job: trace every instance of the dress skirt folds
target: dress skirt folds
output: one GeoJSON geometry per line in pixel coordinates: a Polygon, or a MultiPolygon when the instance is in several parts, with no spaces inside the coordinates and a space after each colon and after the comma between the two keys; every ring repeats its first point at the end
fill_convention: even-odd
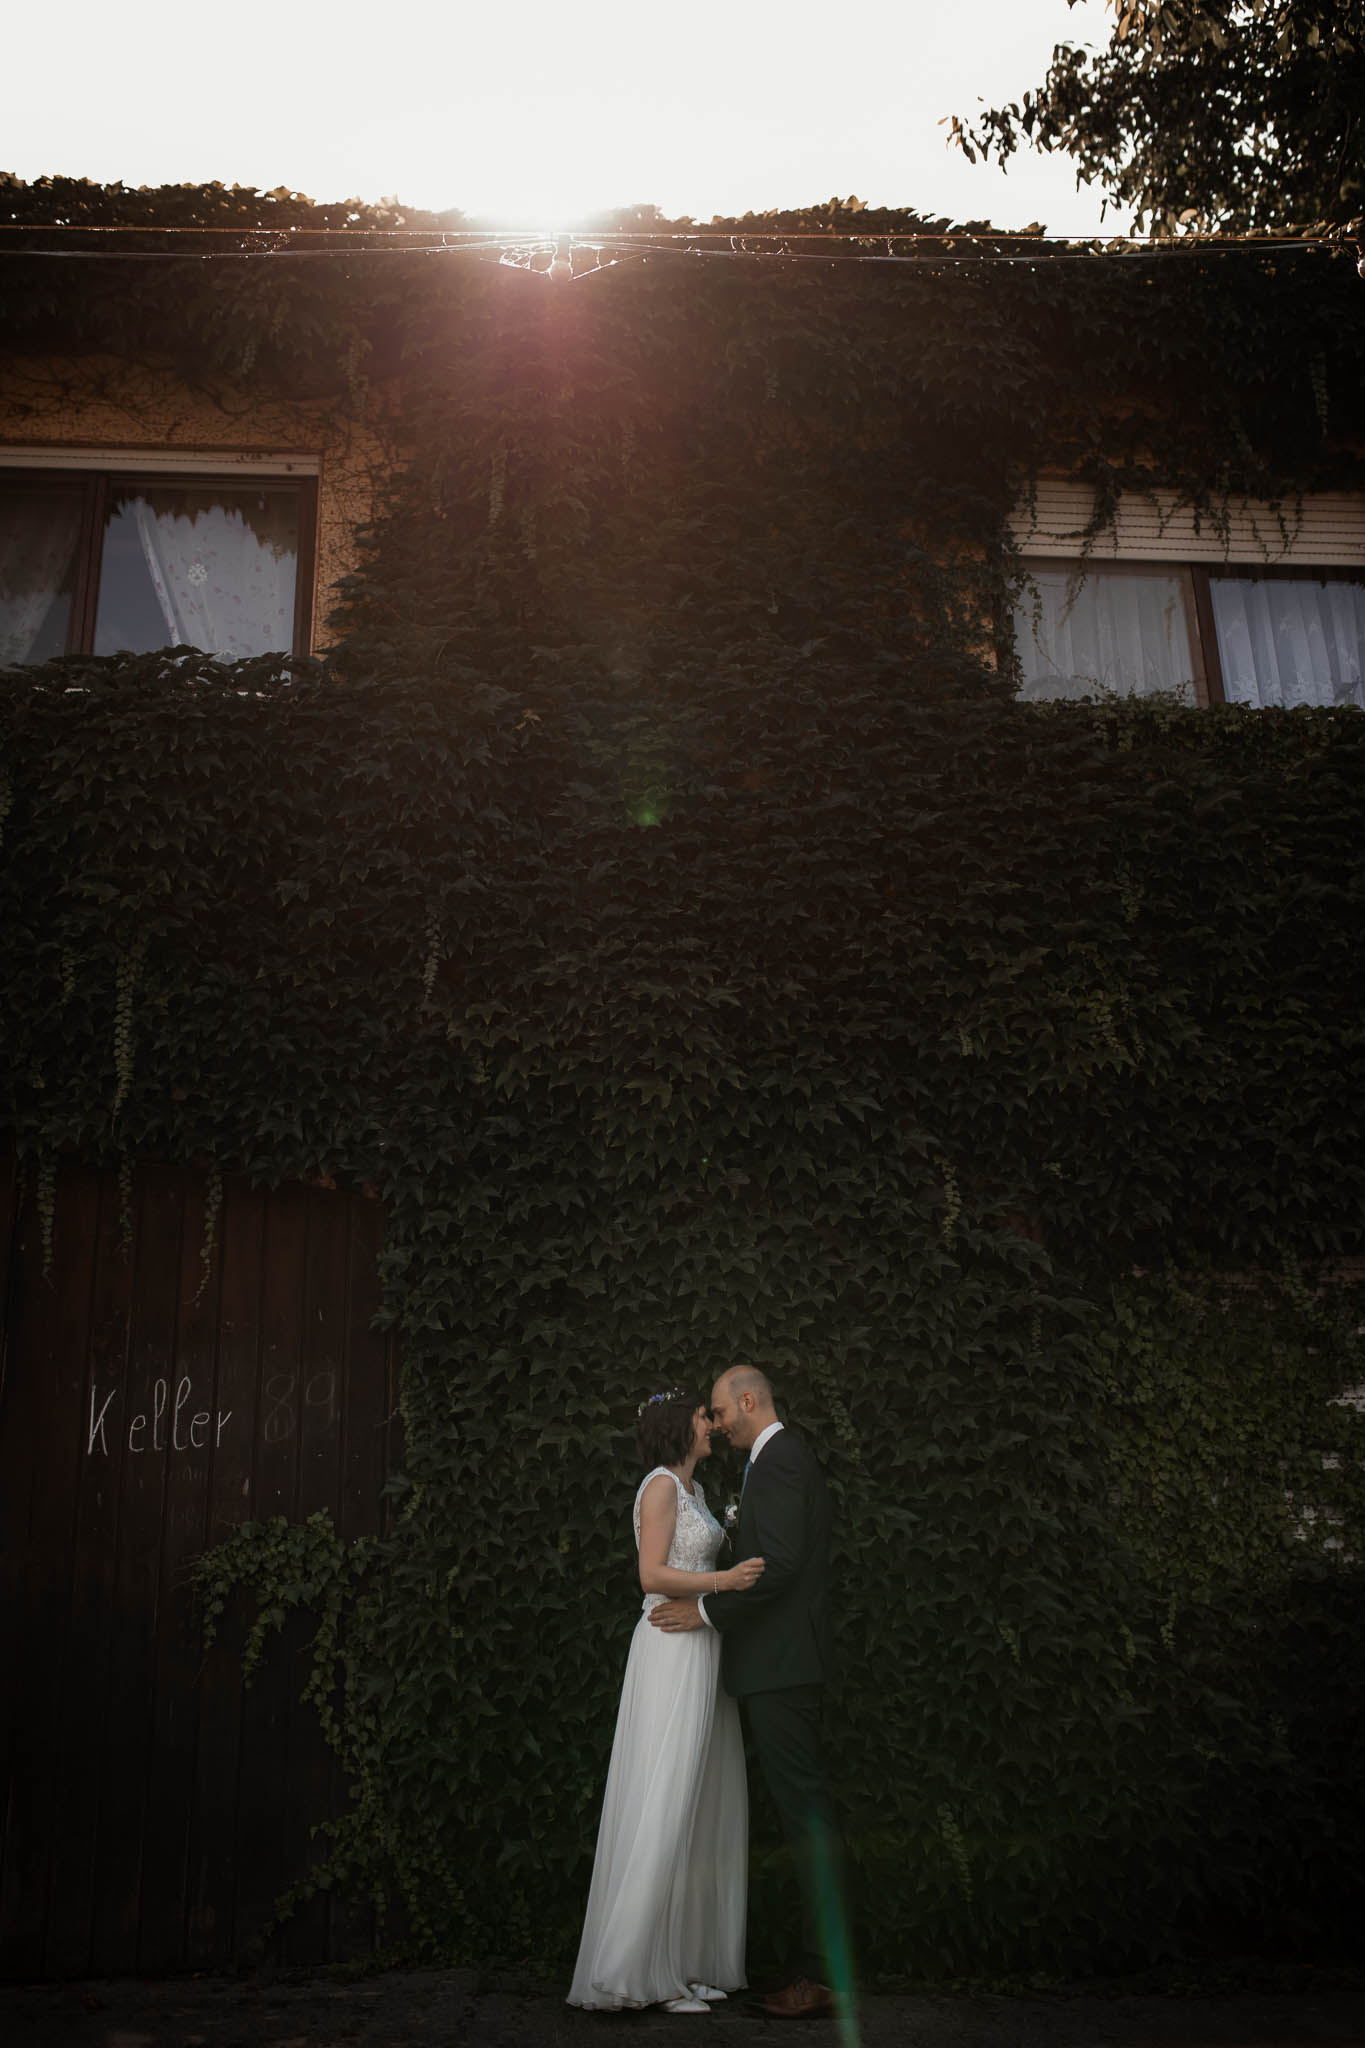
{"type": "Polygon", "coordinates": [[[646,1619],[658,1596],[650,1596],[632,1638],[611,1757],[580,1951],[568,2001],[575,2006],[612,2011],[687,1996],[690,1983],[732,1990],[744,1985],[748,1792],[737,1704],[719,1688],[720,1636],[709,1627],[664,1634],[646,1619]]]}

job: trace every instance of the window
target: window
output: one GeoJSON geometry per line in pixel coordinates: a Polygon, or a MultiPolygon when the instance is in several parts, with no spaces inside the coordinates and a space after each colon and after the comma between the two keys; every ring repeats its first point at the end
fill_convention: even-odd
{"type": "Polygon", "coordinates": [[[1365,649],[1365,576],[1327,570],[1311,579],[1284,572],[1258,575],[1209,573],[1211,619],[1218,648],[1223,693],[1227,701],[1258,705],[1352,704],[1365,709],[1365,687],[1362,683],[1362,653],[1365,649]]]}
{"type": "Polygon", "coordinates": [[[1233,512],[1227,536],[1198,531],[1192,515],[1168,502],[1121,502],[1115,524],[1084,557],[1081,538],[1093,504],[1087,487],[1053,481],[1040,484],[1036,503],[1014,521],[1026,578],[1013,621],[1024,699],[1078,697],[1102,690],[1126,695],[1173,689],[1200,704],[1230,702],[1266,706],[1365,704],[1365,500],[1342,497],[1305,499],[1301,510],[1246,504],[1233,512]]]}
{"type": "Polygon", "coordinates": [[[1207,701],[1199,688],[1205,677],[1190,572],[1149,565],[1101,566],[1078,577],[1076,569],[1048,560],[1025,563],[1028,580],[1016,611],[1016,645],[1022,668],[1020,695],[1026,699],[1079,697],[1101,689],[1127,695],[1177,689],[1207,701]]]}
{"type": "Polygon", "coordinates": [[[0,665],[32,664],[62,653],[144,651],[185,645],[229,659],[274,652],[307,652],[310,629],[315,486],[309,477],[262,474],[148,469],[143,458],[134,468],[0,467],[0,665]]]}

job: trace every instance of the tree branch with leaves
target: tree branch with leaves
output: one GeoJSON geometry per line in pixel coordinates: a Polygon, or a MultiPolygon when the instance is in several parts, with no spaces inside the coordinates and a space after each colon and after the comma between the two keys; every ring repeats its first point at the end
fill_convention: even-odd
{"type": "Polygon", "coordinates": [[[1014,102],[968,119],[952,116],[951,137],[972,162],[993,158],[1002,165],[1024,145],[1073,156],[1079,183],[1100,184],[1114,206],[1134,209],[1134,230],[1170,234],[1193,230],[1256,232],[1313,227],[1359,233],[1365,204],[1365,9],[1359,0],[1106,0],[1115,18],[1108,44],[1097,52],[1085,44],[1058,44],[1043,84],[1014,102]]]}

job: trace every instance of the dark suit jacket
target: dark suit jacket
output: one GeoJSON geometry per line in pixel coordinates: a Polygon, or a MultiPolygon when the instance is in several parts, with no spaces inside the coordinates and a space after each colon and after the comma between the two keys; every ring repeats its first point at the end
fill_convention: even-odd
{"type": "Polygon", "coordinates": [[[823,1472],[807,1445],[784,1426],[763,1448],[745,1484],[733,1546],[734,1562],[761,1555],[767,1568],[751,1590],[705,1595],[705,1613],[722,1635],[722,1678],[726,1691],[734,1697],[824,1682],[829,1673],[831,1641],[827,1588],[830,1510],[823,1472]]]}

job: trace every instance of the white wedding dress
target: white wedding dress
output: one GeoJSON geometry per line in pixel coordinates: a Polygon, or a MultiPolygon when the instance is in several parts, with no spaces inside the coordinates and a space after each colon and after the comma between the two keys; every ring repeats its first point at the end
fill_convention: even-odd
{"type": "MultiPolygon", "coordinates": [[[[692,1984],[728,1991],[743,1987],[746,1913],[747,1788],[737,1703],[719,1688],[721,1637],[709,1627],[671,1634],[652,1627],[647,1617],[662,1595],[649,1595],[631,1641],[608,1775],[581,1944],[568,2002],[588,2009],[617,2010],[688,1996],[692,1984]]],[[[698,1483],[691,1494],[671,1472],[677,1491],[677,1522],[666,1562],[670,1569],[711,1573],[723,1535],[698,1483]]],[[[635,1496],[634,1525],[638,1551],[641,1496],[661,1467],[647,1475],[635,1496]]]]}

